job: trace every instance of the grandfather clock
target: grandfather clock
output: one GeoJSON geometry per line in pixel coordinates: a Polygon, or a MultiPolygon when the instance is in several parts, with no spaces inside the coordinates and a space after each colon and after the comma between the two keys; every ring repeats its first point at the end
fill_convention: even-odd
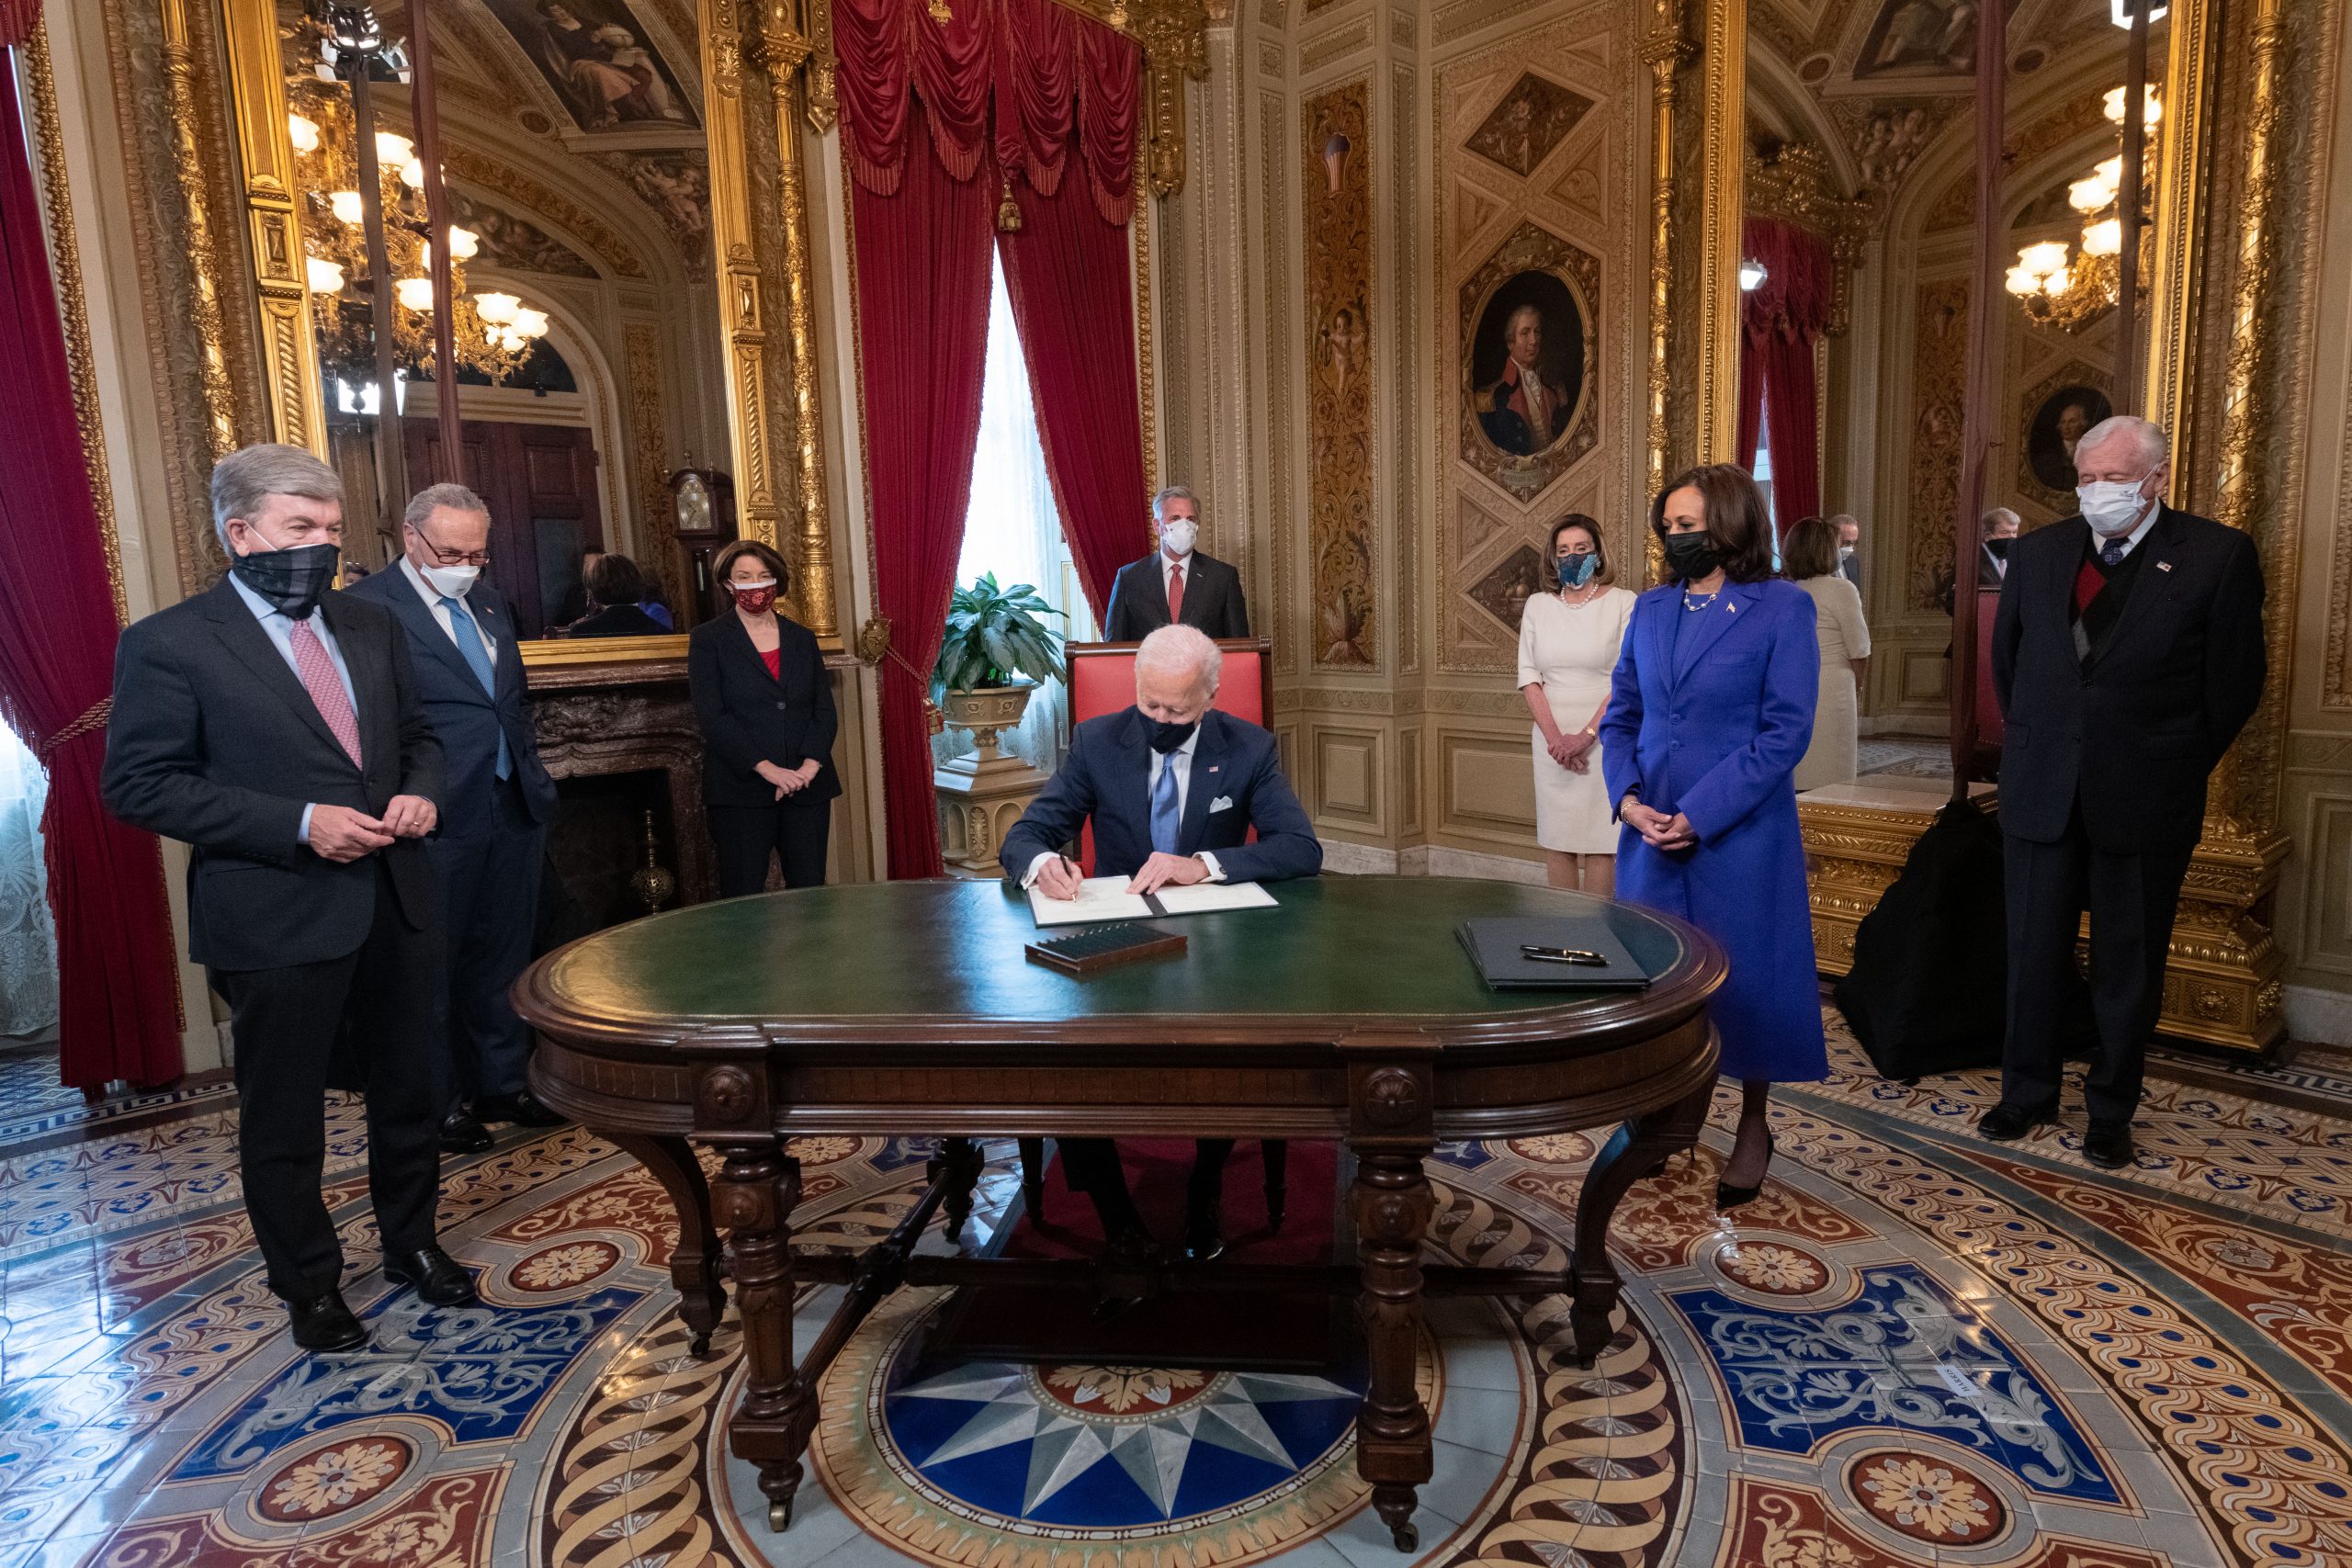
{"type": "Polygon", "coordinates": [[[678,607],[678,630],[684,632],[709,616],[714,599],[713,560],[718,550],[737,537],[736,503],[731,478],[717,470],[683,467],[669,476],[674,534],[684,558],[689,603],[678,607]]]}

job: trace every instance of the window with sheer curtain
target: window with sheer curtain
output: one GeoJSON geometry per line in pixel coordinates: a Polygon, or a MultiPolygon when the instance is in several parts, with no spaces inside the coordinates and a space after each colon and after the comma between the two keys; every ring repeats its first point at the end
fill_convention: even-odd
{"type": "Polygon", "coordinates": [[[47,776],[33,755],[6,725],[0,725],[0,1036],[22,1036],[42,1032],[56,1022],[58,1000],[55,935],[47,898],[43,848],[40,827],[48,790],[47,776]]]}
{"type": "MultiPolygon", "coordinates": [[[[983,573],[992,573],[1001,586],[1028,583],[1064,617],[1046,617],[1047,626],[1077,640],[1091,639],[1095,629],[1062,530],[1045,462],[1027,373],[1001,259],[994,263],[981,416],[956,582],[967,587],[983,573]]],[[[1000,737],[1000,745],[1046,773],[1057,768],[1067,744],[1069,704],[1067,684],[1049,681],[1033,695],[1021,727],[1000,737]]],[[[934,739],[934,753],[941,761],[974,750],[969,732],[953,728],[934,739]]]]}

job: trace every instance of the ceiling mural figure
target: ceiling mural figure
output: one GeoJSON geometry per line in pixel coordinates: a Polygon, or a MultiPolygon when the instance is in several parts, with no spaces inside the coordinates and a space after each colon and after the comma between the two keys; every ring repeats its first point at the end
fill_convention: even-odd
{"type": "Polygon", "coordinates": [[[693,113],[671,67],[648,42],[645,29],[620,0],[482,0],[535,65],[582,130],[694,126],[693,113]]]}
{"type": "Polygon", "coordinates": [[[477,234],[480,258],[492,267],[589,278],[599,276],[594,264],[531,221],[508,213],[453,188],[449,193],[453,222],[477,234]]]}
{"type": "Polygon", "coordinates": [[[1886,73],[1929,75],[1965,74],[1974,71],[1976,20],[1981,8],[1978,0],[1883,0],[1855,63],[1854,76],[1858,79],[1886,73]]]}

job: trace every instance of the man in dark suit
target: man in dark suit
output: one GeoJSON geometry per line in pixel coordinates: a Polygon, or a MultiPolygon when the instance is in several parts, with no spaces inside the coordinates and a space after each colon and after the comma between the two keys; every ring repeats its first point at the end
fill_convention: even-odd
{"type": "Polygon", "coordinates": [[[2201,829],[2209,775],[2258,704],[2266,664],[2260,613],[2264,589],[2256,550],[2245,534],[2163,505],[2168,448],[2163,431],[2145,420],[2121,415],[2093,426],[2077,446],[2080,514],[2018,539],[2009,555],[1994,631],[1993,675],[2006,721],[1999,818],[2005,836],[2009,964],[2002,1100],[1978,1123],[1989,1139],[2017,1139],[2057,1111],[2078,921],[2087,906],[2096,1048],[2085,1082],[2086,1159],[2111,1169],[2132,1161],[2131,1122],[2141,1094],[2144,1044],[2155,1022],[2178,892],[2201,829]]]}
{"type": "Polygon", "coordinates": [[[1838,544],[1838,573],[1854,584],[1858,591],[1862,590],[1862,578],[1858,551],[1860,530],[1859,520],[1849,514],[1838,514],[1828,520],[1836,533],[1838,544]]]}
{"type": "MultiPolygon", "coordinates": [[[[1080,724],[1062,766],[1004,838],[1000,857],[1007,876],[1057,898],[1075,898],[1082,875],[1064,852],[1091,819],[1096,875],[1131,877],[1130,892],[1208,882],[1271,881],[1317,874],[1323,854],[1309,820],[1280,771],[1274,738],[1267,730],[1213,709],[1222,656],[1204,632],[1173,626],[1144,637],[1136,658],[1136,705],[1080,724]]],[[[1149,1247],[1111,1142],[1072,1139],[1062,1143],[1065,1171],[1093,1201],[1114,1252],[1149,1247]]],[[[1202,1140],[1190,1185],[1183,1250],[1190,1260],[1204,1261],[1219,1253],[1219,1199],[1229,1140],[1202,1140]]]]}
{"type": "Polygon", "coordinates": [[[1198,503],[1188,488],[1179,485],[1164,490],[1153,500],[1159,546],[1151,556],[1123,568],[1116,576],[1105,621],[1104,637],[1114,642],[1139,641],[1153,631],[1171,624],[1196,627],[1213,638],[1245,638],[1250,636],[1246,607],[1238,571],[1230,565],[1196,552],[1198,503]]]}
{"type": "Polygon", "coordinates": [[[216,531],[232,569],[222,583],[129,626],[120,637],[102,790],[107,807],[127,823],[187,842],[190,953],[231,1006],[243,1193],[271,1289],[288,1303],[295,1339],[310,1350],[357,1349],[368,1337],[339,1295],[343,1254],[321,1193],[329,1056],[345,1035],[365,1079],[371,1196],[389,1278],[437,1305],[472,1302],[472,1280],[435,1243],[438,1160],[429,1039],[439,974],[438,890],[422,840],[436,826],[445,758],[419,700],[406,638],[383,608],[328,590],[340,556],[342,486],[333,470],[299,447],[259,445],[223,457],[210,479],[216,531]]]}
{"type": "Polygon", "coordinates": [[[548,1127],[562,1119],[530,1094],[525,1080],[532,1037],[507,1000],[508,988],[530,960],[546,834],[556,806],[556,787],[537,756],[512,607],[480,577],[488,563],[490,520],[485,502],[462,485],[439,483],[419,492],[404,509],[401,558],[349,591],[392,612],[405,632],[423,705],[446,754],[448,784],[429,852],[439,873],[444,897],[443,1055],[438,1062],[442,1149],[461,1154],[492,1146],[486,1122],[548,1127]]]}

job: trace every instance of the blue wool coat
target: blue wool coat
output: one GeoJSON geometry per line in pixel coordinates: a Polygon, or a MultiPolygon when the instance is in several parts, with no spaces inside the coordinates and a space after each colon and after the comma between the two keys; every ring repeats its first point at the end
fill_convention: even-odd
{"type": "Polygon", "coordinates": [[[1630,824],[1622,828],[1616,867],[1617,896],[1685,919],[1716,940],[1730,955],[1730,976],[1710,1008],[1721,1039],[1721,1070],[1729,1077],[1797,1081],[1824,1077],[1827,1067],[1792,773],[1811,739],[1820,672],[1812,597],[1791,582],[1728,583],[1720,601],[1676,637],[1685,612],[1679,585],[1660,586],[1641,595],[1632,614],[1599,739],[1612,804],[1635,792],[1653,809],[1686,815],[1699,840],[1694,848],[1668,854],[1652,848],[1630,824]]]}

